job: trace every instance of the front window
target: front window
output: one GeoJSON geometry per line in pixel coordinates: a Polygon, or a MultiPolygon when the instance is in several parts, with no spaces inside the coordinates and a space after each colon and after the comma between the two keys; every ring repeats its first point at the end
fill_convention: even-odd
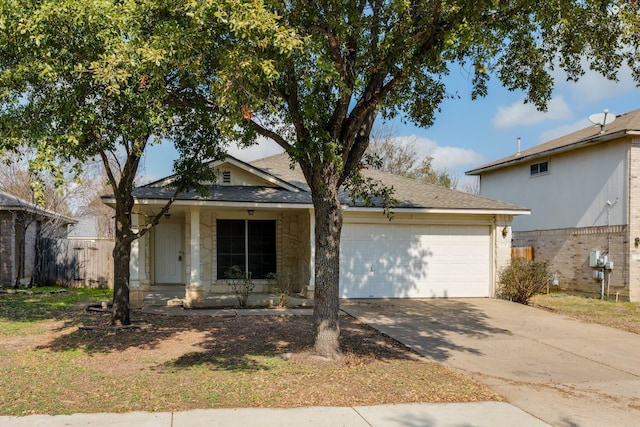
{"type": "Polygon", "coordinates": [[[262,279],[267,278],[268,274],[276,272],[276,222],[272,220],[217,220],[217,278],[222,279],[228,277],[228,272],[233,268],[240,269],[243,273],[249,272],[252,279],[262,279]]]}

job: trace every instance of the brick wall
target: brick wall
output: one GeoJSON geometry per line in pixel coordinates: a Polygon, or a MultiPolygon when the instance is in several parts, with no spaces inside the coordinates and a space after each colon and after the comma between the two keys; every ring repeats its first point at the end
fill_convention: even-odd
{"type": "Polygon", "coordinates": [[[557,276],[560,289],[585,294],[597,296],[601,291],[601,282],[593,278],[594,268],[589,267],[589,258],[591,250],[597,250],[603,253],[608,253],[610,260],[614,262],[614,268],[605,281],[605,294],[609,290],[610,299],[617,296],[624,300],[628,300],[630,296],[629,281],[629,239],[627,226],[603,226],[572,229],[543,230],[524,232],[514,232],[513,239],[513,247],[533,246],[535,260],[545,260],[549,262],[551,272],[557,276]]]}
{"type": "Polygon", "coordinates": [[[635,137],[630,144],[629,157],[629,213],[629,238],[627,244],[629,255],[629,282],[631,287],[629,297],[631,301],[640,301],[640,245],[636,245],[635,239],[640,237],[640,138],[635,137]]]}
{"type": "Polygon", "coordinates": [[[13,261],[15,249],[14,229],[13,224],[13,219],[10,213],[5,211],[0,211],[0,286],[12,286],[14,279],[13,261]]]}

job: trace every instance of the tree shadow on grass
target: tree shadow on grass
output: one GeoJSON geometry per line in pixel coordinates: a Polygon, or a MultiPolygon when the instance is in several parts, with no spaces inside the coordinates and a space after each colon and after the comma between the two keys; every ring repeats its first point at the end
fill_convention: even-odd
{"type": "Polygon", "coordinates": [[[481,355],[480,349],[454,342],[453,336],[459,335],[480,340],[496,335],[512,335],[509,330],[492,326],[486,313],[464,300],[450,299],[423,299],[407,300],[400,299],[383,301],[367,300],[354,300],[342,302],[342,310],[371,325],[381,332],[393,337],[423,355],[437,361],[447,361],[455,351],[481,355]]]}
{"type": "MultiPolygon", "coordinates": [[[[119,353],[129,349],[152,350],[164,349],[167,344],[185,349],[183,353],[163,363],[160,359],[156,369],[182,369],[197,367],[215,370],[236,371],[253,371],[270,369],[268,359],[290,353],[308,352],[313,346],[313,318],[309,316],[245,316],[219,317],[203,315],[189,316],[166,316],[136,312],[132,317],[133,325],[140,325],[140,329],[116,329],[103,327],[109,320],[109,315],[80,313],[65,321],[65,325],[59,328],[59,334],[48,343],[41,345],[38,349],[60,352],[78,348],[90,355],[119,353]],[[181,341],[184,333],[196,333],[199,337],[198,341],[187,346],[181,341]],[[86,329],[77,327],[92,326],[86,329]]],[[[341,316],[341,340],[343,353],[350,355],[350,360],[367,359],[414,359],[416,355],[402,345],[349,316],[341,316]]]]}

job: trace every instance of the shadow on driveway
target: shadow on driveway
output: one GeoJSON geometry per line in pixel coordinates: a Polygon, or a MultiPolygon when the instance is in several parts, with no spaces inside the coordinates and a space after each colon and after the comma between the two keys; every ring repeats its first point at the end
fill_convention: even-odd
{"type": "Polygon", "coordinates": [[[450,358],[453,351],[482,355],[478,348],[456,344],[453,337],[461,335],[479,340],[497,335],[511,335],[511,331],[490,325],[486,314],[469,303],[459,300],[440,299],[436,300],[413,300],[396,299],[391,300],[345,300],[340,303],[342,310],[432,359],[443,362],[450,358]]]}

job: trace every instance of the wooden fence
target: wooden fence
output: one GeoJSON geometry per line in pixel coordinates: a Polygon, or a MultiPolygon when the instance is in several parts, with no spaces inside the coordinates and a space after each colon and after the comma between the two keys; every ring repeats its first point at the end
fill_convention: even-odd
{"type": "Polygon", "coordinates": [[[112,253],[114,245],[113,241],[93,241],[58,239],[41,239],[41,253],[39,273],[40,281],[45,284],[54,284],[71,287],[104,288],[113,288],[113,258],[112,253]]]}
{"type": "Polygon", "coordinates": [[[532,247],[512,247],[511,250],[511,257],[514,258],[523,258],[529,261],[533,261],[534,259],[534,248],[532,247]]]}

